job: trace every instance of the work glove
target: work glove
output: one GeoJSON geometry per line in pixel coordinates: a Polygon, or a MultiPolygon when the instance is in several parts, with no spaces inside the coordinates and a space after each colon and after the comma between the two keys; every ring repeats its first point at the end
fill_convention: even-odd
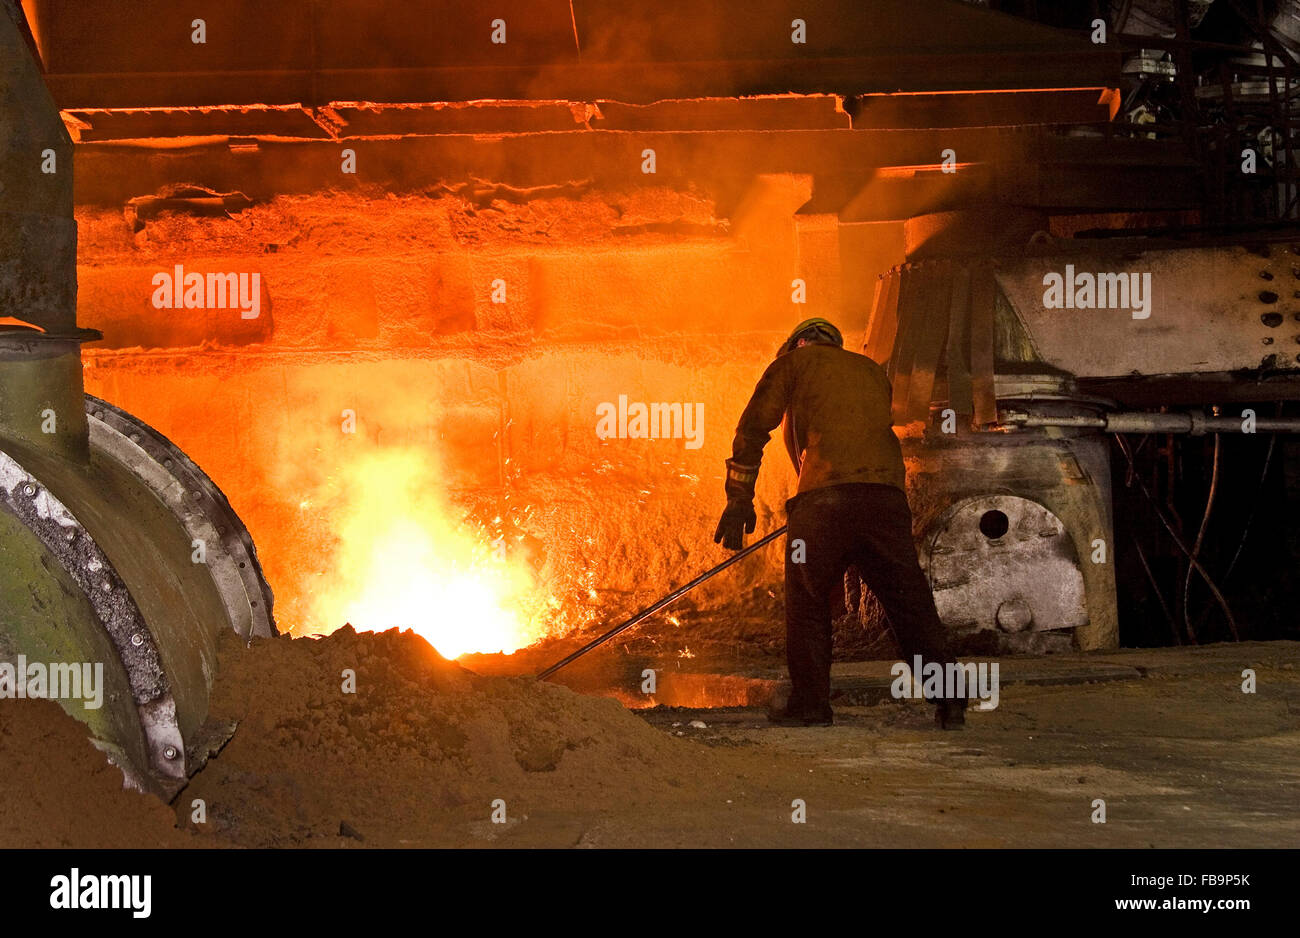
{"type": "Polygon", "coordinates": [[[743,499],[729,499],[715,532],[714,541],[722,544],[728,549],[735,551],[743,548],[743,535],[754,531],[756,523],[756,515],[752,501],[743,499]]]}
{"type": "Polygon", "coordinates": [[[723,543],[728,550],[740,550],[743,546],[743,534],[753,533],[756,523],[756,516],[753,506],[754,491],[759,466],[742,466],[730,458],[726,462],[727,472],[725,488],[728,499],[727,506],[722,515],[714,537],[715,543],[723,543]]]}

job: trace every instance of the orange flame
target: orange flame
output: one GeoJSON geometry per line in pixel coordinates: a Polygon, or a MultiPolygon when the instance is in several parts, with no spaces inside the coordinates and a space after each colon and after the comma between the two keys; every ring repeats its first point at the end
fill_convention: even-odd
{"type": "Polygon", "coordinates": [[[544,606],[533,571],[524,562],[511,559],[502,540],[493,541],[488,531],[459,520],[447,500],[430,455],[417,449],[378,450],[349,462],[340,493],[342,503],[331,522],[338,539],[328,585],[314,589],[310,632],[330,632],[348,622],[359,631],[380,631],[395,627],[414,629],[448,659],[472,652],[513,652],[547,635],[541,614],[544,606]]]}

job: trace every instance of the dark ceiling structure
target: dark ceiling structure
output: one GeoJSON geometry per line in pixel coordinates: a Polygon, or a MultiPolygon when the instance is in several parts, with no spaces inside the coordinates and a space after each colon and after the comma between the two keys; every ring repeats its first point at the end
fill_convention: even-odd
{"type": "MultiPolygon", "coordinates": [[[[144,140],[269,146],[273,141],[413,140],[451,174],[469,166],[498,166],[501,178],[523,186],[556,182],[532,168],[525,149],[608,176],[635,134],[678,148],[677,166],[688,175],[718,146],[753,172],[806,172],[818,177],[817,206],[851,220],[889,219],[989,198],[1056,212],[1195,210],[1206,225],[1231,226],[1285,221],[1297,215],[1294,99],[1300,91],[1300,7],[1288,0],[1069,1],[833,0],[812,6],[793,0],[660,0],[504,0],[490,4],[407,0],[226,0],[195,11],[164,0],[22,0],[33,44],[73,137],[83,145],[144,140]],[[939,199],[928,196],[938,152],[958,145],[969,172],[939,199]],[[1258,154],[1258,167],[1246,176],[1238,168],[1245,148],[1258,154]],[[1097,21],[1107,22],[1106,42],[1095,41],[1097,21]],[[461,155],[467,136],[478,143],[475,154],[461,155]],[[703,130],[719,135],[706,143],[689,137],[703,130]]],[[[109,202],[120,198],[107,171],[96,174],[108,189],[78,196],[109,202]]],[[[402,188],[398,172],[384,182],[402,188]]]]}
{"type": "Polygon", "coordinates": [[[274,104],[322,105],[332,101],[421,102],[479,100],[609,99],[635,103],[682,97],[726,97],[794,92],[852,94],[875,92],[1077,87],[1113,83],[1119,74],[1120,52],[1096,47],[1081,36],[952,0],[831,0],[813,5],[786,0],[725,0],[703,4],[689,0],[506,0],[491,3],[418,0],[229,0],[197,10],[165,0],[27,0],[26,7],[51,92],[64,108],[274,104]],[[195,19],[203,16],[204,43],[191,42],[195,19]],[[803,23],[803,42],[792,42],[795,22],[803,23]]]}

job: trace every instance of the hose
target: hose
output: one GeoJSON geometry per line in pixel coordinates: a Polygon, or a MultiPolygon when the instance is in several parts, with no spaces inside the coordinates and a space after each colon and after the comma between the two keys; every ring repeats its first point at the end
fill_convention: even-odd
{"type": "Polygon", "coordinates": [[[1153,510],[1166,529],[1174,543],[1188,558],[1193,567],[1200,573],[1223,611],[1234,641],[1240,641],[1240,635],[1236,623],[1226,599],[1211,577],[1192,554],[1176,531],[1136,470],[1133,460],[1126,443],[1120,434],[1114,434],[1116,441],[1133,471],[1140,490],[1151,506],[1153,510]]]}
{"type": "MultiPolygon", "coordinates": [[[[1220,476],[1221,450],[1221,435],[1215,435],[1213,453],[1211,478],[1204,511],[1191,554],[1192,559],[1199,557],[1214,504],[1220,476]]],[[[1183,594],[1183,620],[1189,637],[1193,644],[1200,644],[1189,613],[1190,592],[1194,569],[1190,564],[1185,578],[1183,594]]]]}
{"type": "Polygon", "coordinates": [[[1233,557],[1224,575],[1225,584],[1234,571],[1246,542],[1250,529],[1259,506],[1261,493],[1269,472],[1277,441],[1277,435],[1272,435],[1264,462],[1256,498],[1247,519],[1240,539],[1233,557]]]}
{"type": "MultiPolygon", "coordinates": [[[[1225,589],[1230,579],[1242,554],[1244,548],[1261,500],[1263,489],[1269,473],[1277,442],[1277,435],[1273,434],[1270,438],[1254,499],[1232,559],[1227,567],[1222,579],[1225,589]]],[[[1204,619],[1206,613],[1202,612],[1198,619],[1198,626],[1204,619]]],[[[1283,408],[1279,403],[1278,410],[1279,416],[1283,408]]]]}
{"type": "Polygon", "coordinates": [[[1157,599],[1177,645],[1183,645],[1182,637],[1177,629],[1175,621],[1147,559],[1135,535],[1130,534],[1130,538],[1153,591],[1157,599]]]}

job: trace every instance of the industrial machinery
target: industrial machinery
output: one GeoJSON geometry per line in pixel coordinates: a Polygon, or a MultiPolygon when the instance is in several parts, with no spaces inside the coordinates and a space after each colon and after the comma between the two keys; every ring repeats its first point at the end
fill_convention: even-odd
{"type": "Polygon", "coordinates": [[[1282,433],[1300,431],[1300,422],[1255,413],[1248,402],[1295,400],[1300,392],[1300,293],[1285,285],[1300,282],[1300,246],[1291,235],[1274,233],[1248,239],[1175,245],[1143,238],[1054,243],[1047,237],[1003,257],[923,257],[882,276],[864,351],[888,365],[894,385],[895,422],[910,429],[904,441],[920,552],[946,625],[967,637],[995,637],[994,649],[1039,651],[1114,647],[1119,641],[1115,591],[1115,547],[1110,434],[1282,433]]]}
{"type": "Polygon", "coordinates": [[[27,665],[102,665],[102,685],[91,702],[86,694],[60,699],[67,712],[86,723],[95,742],[137,787],[167,795],[178,789],[228,728],[206,724],[219,634],[230,629],[243,638],[275,635],[271,596],[246,529],[212,481],[169,440],[129,414],[83,392],[80,343],[99,337],[76,322],[76,227],[72,215],[72,144],[14,20],[0,11],[0,382],[0,661],[14,668],[15,683],[22,686],[27,665]]]}
{"type": "MultiPolygon", "coordinates": [[[[207,476],[162,434],[83,389],[134,408],[203,459],[257,530],[287,618],[302,626],[322,570],[312,562],[343,529],[326,519],[327,479],[354,440],[396,440],[418,452],[442,446],[438,480],[542,546],[562,594],[632,596],[678,566],[709,507],[691,500],[719,463],[731,426],[712,425],[704,448],[620,456],[589,427],[591,406],[631,391],[698,402],[717,421],[766,364],[770,337],[812,313],[867,331],[865,351],[891,369],[920,547],[945,622],[998,650],[1102,649],[1120,644],[1117,584],[1135,554],[1117,541],[1114,434],[1292,430],[1288,419],[1240,411],[1297,397],[1300,257],[1281,228],[1227,232],[1296,220],[1291,67],[1268,31],[1241,24],[1230,47],[1191,41],[1206,21],[1241,16],[1240,3],[1111,3],[1111,42],[1091,40],[1090,15],[1059,30],[976,5],[936,0],[822,4],[806,41],[781,4],[722,4],[702,30],[694,3],[643,4],[633,30],[623,1],[521,6],[509,14],[510,44],[488,41],[494,10],[415,3],[220,2],[205,14],[205,42],[173,3],[0,1],[0,660],[102,661],[110,690],[100,711],[71,707],[137,784],[166,792],[181,784],[228,728],[206,725],[219,636],[275,635],[270,594],[245,527],[207,476]],[[155,270],[214,270],[256,273],[264,316],[185,315],[150,304],[155,270]],[[81,345],[99,334],[79,327],[69,126],[79,145],[82,319],[108,332],[83,385],[81,345]],[[1183,225],[1182,242],[1133,237],[1139,228],[1183,225]],[[195,429],[194,412],[209,409],[248,417],[195,429]],[[646,543],[647,514],[685,537],[646,543]],[[130,40],[154,27],[171,37],[142,55],[130,40]],[[358,436],[333,432],[343,410],[362,417],[358,436]],[[1235,170],[1249,143],[1259,147],[1257,173],[1235,170]],[[429,425],[429,401],[452,427],[429,425]],[[635,474],[603,471],[639,459],[635,474]]],[[[778,571],[749,563],[736,590],[765,596],[778,571]]],[[[763,498],[777,511],[786,494],[767,473],[763,498]]],[[[698,594],[702,607],[735,600],[731,587],[698,594]]]]}

